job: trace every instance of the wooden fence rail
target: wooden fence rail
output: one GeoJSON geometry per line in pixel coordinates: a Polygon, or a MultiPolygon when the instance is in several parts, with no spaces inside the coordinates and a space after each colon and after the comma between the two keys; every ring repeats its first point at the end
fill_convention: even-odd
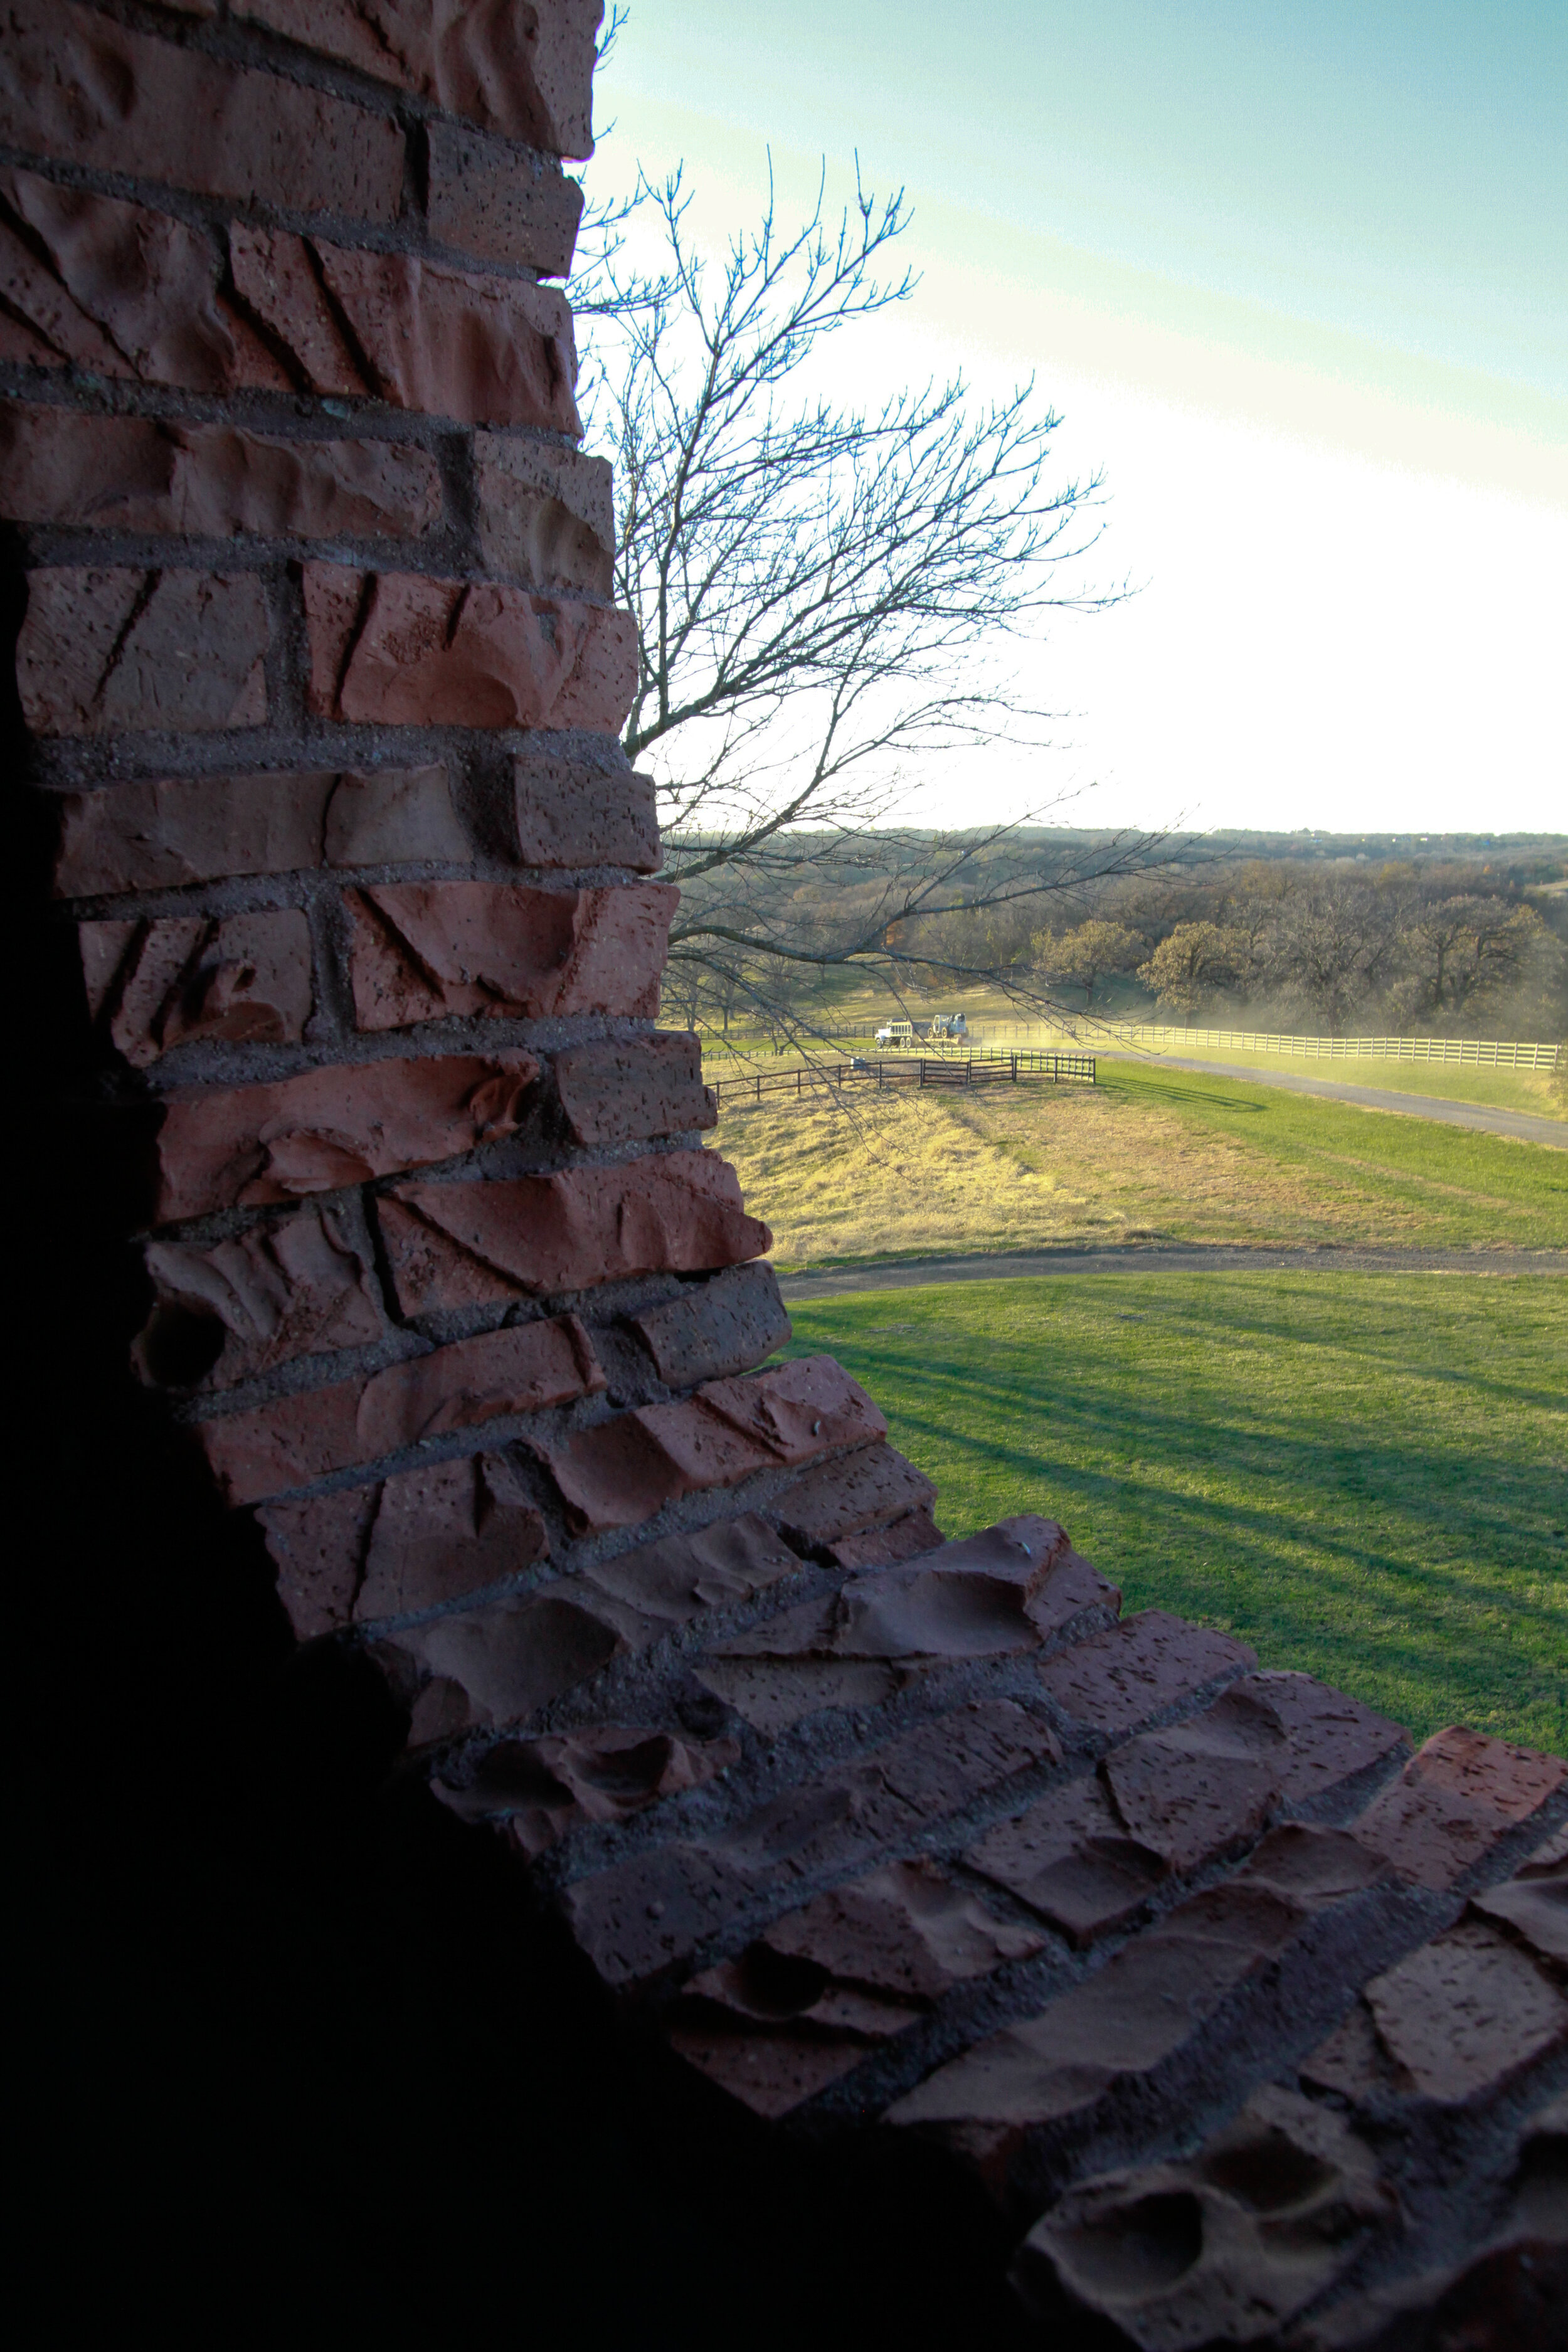
{"type": "Polygon", "coordinates": [[[1108,1022],[1102,1034],[1121,1043],[1197,1055],[1221,1051],[1239,1051],[1311,1059],[1344,1060],[1380,1059],[1462,1066],[1515,1068],[1549,1071],[1556,1066],[1562,1048],[1556,1043],[1410,1036],[1319,1036],[1230,1029],[1192,1029],[1149,1023],[1108,1022]]]}
{"type": "Polygon", "coordinates": [[[884,1060],[853,1059],[806,1066],[792,1070],[711,1081],[716,1105],[721,1109],[725,1103],[762,1102],[765,1096],[783,1094],[803,1100],[808,1092],[855,1087],[967,1089],[1029,1082],[1096,1084],[1095,1057],[1087,1054],[1022,1051],[973,1053],[963,1059],[921,1056],[906,1052],[884,1060]]]}

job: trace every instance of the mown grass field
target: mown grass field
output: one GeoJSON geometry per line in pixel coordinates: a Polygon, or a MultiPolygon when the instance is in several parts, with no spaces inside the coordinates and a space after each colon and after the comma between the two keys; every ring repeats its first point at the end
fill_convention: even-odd
{"type": "MultiPolygon", "coordinates": [[[[1552,1092],[1550,1072],[1451,1066],[1379,1060],[1318,1061],[1279,1055],[1215,1054],[1192,1057],[1232,1062],[1244,1071],[1254,1067],[1420,1097],[1437,1098],[1521,1111],[1535,1117],[1564,1118],[1564,1105],[1552,1092]]],[[[1139,1055],[1136,1066],[1158,1066],[1165,1055],[1139,1055]]]]}
{"type": "Polygon", "coordinates": [[[1382,1276],[1314,1273],[1058,1276],[859,1294],[794,1306],[794,1354],[828,1349],[869,1388],[889,1417],[893,1441],[937,1484],[942,1528],[959,1537],[1009,1514],[1036,1510],[1060,1517],[1080,1547],[1122,1586],[1127,1609],[1158,1604],[1231,1632],[1254,1645],[1266,1664],[1306,1668],[1404,1721],[1420,1738],[1451,1719],[1568,1754],[1568,1279],[1439,1275],[1382,1276]]]}
{"type": "Polygon", "coordinates": [[[715,1140],[738,1169],[750,1202],[773,1225],[780,1267],[833,1265],[926,1255],[1090,1244],[1173,1242],[1490,1248],[1568,1246],[1568,1152],[1148,1062],[1106,1062],[1095,1088],[1025,1085],[973,1094],[857,1091],[851,1112],[783,1097],[725,1108],[715,1140]]]}

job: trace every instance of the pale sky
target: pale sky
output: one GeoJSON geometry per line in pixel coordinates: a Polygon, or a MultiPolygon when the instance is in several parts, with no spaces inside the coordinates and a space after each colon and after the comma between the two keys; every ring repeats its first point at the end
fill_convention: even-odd
{"type": "Polygon", "coordinates": [[[635,0],[597,94],[600,152],[585,174],[595,195],[685,163],[698,237],[714,247],[761,213],[771,154],[786,218],[809,203],[825,160],[831,197],[852,192],[856,153],[868,188],[908,191],[915,219],[902,248],[922,281],[910,304],[858,329],[844,396],[861,399],[961,367],[984,394],[1029,376],[1062,416],[1062,472],[1104,468],[1111,499],[1091,574],[1145,583],[1139,596],[1106,614],[1056,621],[1028,686],[1061,719],[1047,761],[963,780],[965,815],[999,818],[1066,790],[1072,823],[1431,831],[1568,830],[1568,5],[1269,0],[1002,0],[963,13],[921,0],[635,0]]]}

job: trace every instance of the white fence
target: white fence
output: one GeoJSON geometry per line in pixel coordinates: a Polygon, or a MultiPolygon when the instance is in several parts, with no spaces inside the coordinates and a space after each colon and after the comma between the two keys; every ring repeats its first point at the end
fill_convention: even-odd
{"type": "MultiPolygon", "coordinates": [[[[1383,1059],[1473,1066],[1552,1070],[1561,1050],[1557,1044],[1417,1037],[1318,1037],[1234,1030],[1195,1030],[1146,1024],[1112,1022],[1100,1028],[1086,1023],[1079,1033],[1082,1043],[1090,1043],[1093,1036],[1110,1037],[1159,1051],[1199,1055],[1218,1051],[1258,1053],[1329,1060],[1383,1059]]],[[[1012,1024],[1008,1034],[1021,1034],[1041,1024],[1012,1024]]],[[[1003,1033],[987,1025],[987,1043],[1003,1033]]]]}

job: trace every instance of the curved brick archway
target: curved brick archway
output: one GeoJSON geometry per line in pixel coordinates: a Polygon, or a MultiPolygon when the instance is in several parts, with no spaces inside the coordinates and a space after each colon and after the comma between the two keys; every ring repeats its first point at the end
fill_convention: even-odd
{"type": "MultiPolygon", "coordinates": [[[[945,2311],[977,2341],[1110,2324],[1149,2347],[1271,2340],[1321,2346],[1551,2341],[1564,2112],[1564,1767],[1462,1730],[1412,1754],[1401,1728],[1159,1612],[1123,1619],[1111,1580],[1046,1516],[943,1544],[926,1483],[889,1444],[876,1403],[827,1359],[767,1364],[787,1330],[767,1237],[704,1134],[714,1123],[692,1044],[656,1026],[667,926],[651,790],[620,754],[636,646],[611,601],[607,468],[577,447],[572,320],[560,292],[579,197],[560,159],[587,153],[596,0],[12,5],[0,87],[0,502],[18,593],[13,720],[39,862],[22,875],[44,1013],[36,1228],[57,1235],[39,1316],[57,1370],[31,1398],[54,1461],[58,1551],[113,1629],[109,1712],[125,1727],[145,1714],[132,1787],[183,1823],[141,1899],[189,1924],[227,1964],[247,1946],[247,1998],[277,1974],[309,2008],[309,1936],[321,1929],[326,2003],[352,2012],[357,1969],[411,1969],[444,2022],[433,2075],[478,2147],[489,2071],[529,2086],[516,2132],[492,2117],[475,2189],[491,2227],[518,2135],[531,2141],[528,2244],[569,2248],[605,2310],[816,2309],[828,2292],[859,2324],[945,2311]],[[244,1887],[292,1881],[284,1930],[244,1919],[244,1887]],[[381,1880],[373,1816],[402,1860],[381,1880]]],[[[267,2208],[275,2239],[293,2225],[345,2249],[377,2201],[359,2134],[336,2111],[376,2066],[363,2048],[299,2134],[350,2129],[353,2180],[339,2231],[312,2152],[311,2189],[267,2208]]],[[[422,2052],[387,2053],[376,2118],[419,2114],[418,2163],[449,2172],[422,2052]]],[[[98,1748],[72,1755],[74,1836],[98,1748]]]]}

